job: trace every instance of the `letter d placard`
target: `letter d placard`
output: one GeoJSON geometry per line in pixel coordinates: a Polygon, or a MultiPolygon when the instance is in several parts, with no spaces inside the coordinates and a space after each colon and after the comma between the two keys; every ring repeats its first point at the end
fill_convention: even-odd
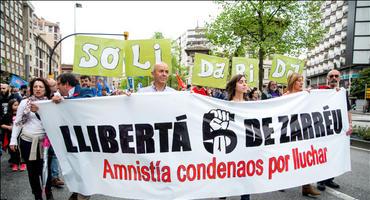
{"type": "Polygon", "coordinates": [[[192,84],[196,85],[205,86],[224,89],[226,85],[227,78],[228,72],[229,74],[228,60],[227,58],[223,58],[201,54],[196,53],[194,60],[194,66],[192,72],[192,84]]]}
{"type": "Polygon", "coordinates": [[[108,76],[112,77],[113,76],[118,77],[122,76],[123,69],[124,65],[124,45],[123,40],[110,39],[86,36],[75,36],[75,50],[73,70],[74,73],[87,75],[108,76]]]}

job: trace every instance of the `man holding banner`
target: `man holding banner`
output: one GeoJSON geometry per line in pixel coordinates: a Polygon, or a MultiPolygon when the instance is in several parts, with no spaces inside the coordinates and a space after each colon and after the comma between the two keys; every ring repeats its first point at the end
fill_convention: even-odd
{"type": "MultiPolygon", "coordinates": [[[[335,89],[339,90],[338,88],[340,80],[340,73],[338,70],[332,69],[334,70],[329,71],[327,75],[327,80],[328,84],[325,86],[320,86],[319,89],[335,89]]],[[[332,180],[334,180],[334,178],[331,178],[321,181],[320,180],[317,184],[317,188],[322,191],[326,190],[326,186],[333,188],[339,188],[340,186],[332,180]]],[[[349,128],[347,132],[347,135],[350,135],[352,132],[352,118],[351,111],[350,113],[351,108],[348,97],[348,93],[346,91],[346,98],[348,114],[349,124],[349,128]]]]}
{"type": "Polygon", "coordinates": [[[169,69],[167,64],[163,62],[161,63],[155,64],[152,69],[152,75],[154,80],[152,84],[152,85],[142,88],[141,87],[138,91],[139,93],[148,92],[169,92],[176,91],[172,88],[167,86],[167,82],[169,75],[169,69]]]}

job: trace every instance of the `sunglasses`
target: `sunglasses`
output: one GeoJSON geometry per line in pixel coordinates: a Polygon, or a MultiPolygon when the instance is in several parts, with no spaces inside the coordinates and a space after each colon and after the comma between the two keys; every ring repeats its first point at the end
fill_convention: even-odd
{"type": "Polygon", "coordinates": [[[339,75],[330,75],[329,78],[334,78],[332,77],[339,78],[339,75]]]}

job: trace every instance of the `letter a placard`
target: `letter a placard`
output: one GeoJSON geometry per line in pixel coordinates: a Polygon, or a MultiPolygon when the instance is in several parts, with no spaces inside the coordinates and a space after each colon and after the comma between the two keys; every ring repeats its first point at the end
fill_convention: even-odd
{"type": "Polygon", "coordinates": [[[272,80],[278,82],[278,83],[287,84],[287,79],[290,74],[294,72],[301,74],[302,74],[304,66],[304,60],[302,60],[294,58],[281,55],[275,55],[272,62],[272,66],[270,71],[269,74],[269,80],[272,80]]]}
{"type": "Polygon", "coordinates": [[[229,63],[227,58],[223,58],[214,56],[210,56],[205,54],[201,54],[195,53],[194,64],[192,75],[192,84],[196,85],[205,86],[224,89],[226,86],[227,76],[229,72],[229,66],[228,68],[229,63]]]}
{"type": "Polygon", "coordinates": [[[126,61],[126,76],[151,76],[152,67],[157,63],[165,62],[169,68],[169,72],[171,75],[171,41],[167,39],[153,39],[149,40],[131,40],[125,41],[126,61]]]}
{"type": "Polygon", "coordinates": [[[73,72],[78,74],[103,76],[118,77],[122,76],[124,65],[124,45],[123,40],[110,39],[86,36],[75,36],[75,48],[74,59],[73,72]]]}

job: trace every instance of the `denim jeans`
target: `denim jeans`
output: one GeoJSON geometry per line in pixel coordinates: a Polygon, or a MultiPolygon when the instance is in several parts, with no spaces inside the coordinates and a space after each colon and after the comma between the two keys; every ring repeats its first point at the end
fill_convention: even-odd
{"type": "Polygon", "coordinates": [[[49,148],[49,153],[50,165],[51,177],[52,179],[60,177],[59,176],[59,164],[56,156],[54,151],[52,147],[49,148]]]}

